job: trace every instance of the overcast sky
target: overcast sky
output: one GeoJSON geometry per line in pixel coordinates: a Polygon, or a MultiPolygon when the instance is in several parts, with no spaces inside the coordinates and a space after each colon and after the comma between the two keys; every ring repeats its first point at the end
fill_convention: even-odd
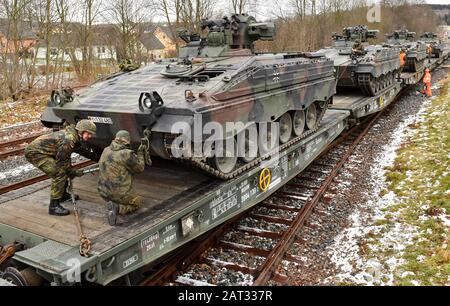
{"type": "MultiPolygon", "coordinates": [[[[257,0],[258,4],[256,8],[257,13],[255,15],[255,10],[251,9],[249,12],[256,17],[257,20],[263,20],[270,19],[274,17],[278,11],[277,7],[281,6],[281,7],[285,6],[282,4],[288,3],[288,0],[257,0]],[[277,2],[281,5],[276,5],[277,2]]],[[[229,0],[216,0],[215,11],[216,15],[229,15],[232,10],[229,0]]],[[[424,0],[430,4],[450,4],[450,0],[424,0]]],[[[158,16],[154,16],[153,21],[165,21],[165,18],[157,15],[158,16]]],[[[381,1],[379,0],[368,0],[373,3],[381,1]]]]}
{"type": "Polygon", "coordinates": [[[426,0],[427,3],[432,4],[450,4],[450,1],[448,0],[426,0]]]}
{"type": "MultiPolygon", "coordinates": [[[[259,1],[257,9],[258,13],[256,17],[259,19],[261,19],[269,18],[273,17],[272,11],[273,12],[276,6],[276,5],[273,4],[277,2],[281,4],[285,2],[286,2],[287,4],[288,0],[261,0],[263,1],[259,1]]],[[[450,0],[424,0],[429,4],[450,4],[450,0]]],[[[225,6],[225,11],[227,11],[226,5],[220,3],[220,2],[224,3],[223,2],[219,0],[218,8],[219,7],[225,6]]],[[[378,2],[379,4],[380,0],[368,0],[373,3],[378,2]]]]}

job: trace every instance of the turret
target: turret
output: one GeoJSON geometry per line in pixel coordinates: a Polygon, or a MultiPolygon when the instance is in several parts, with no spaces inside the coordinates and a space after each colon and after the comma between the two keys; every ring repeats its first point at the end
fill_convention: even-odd
{"type": "MultiPolygon", "coordinates": [[[[269,41],[273,40],[275,35],[275,29],[274,24],[270,22],[262,23],[257,23],[254,17],[244,14],[235,14],[230,18],[226,17],[216,20],[202,20],[201,26],[202,30],[207,30],[207,36],[202,38],[197,34],[188,34],[186,30],[180,28],[178,31],[180,38],[186,42],[186,46],[180,49],[180,57],[184,58],[195,57],[217,57],[230,55],[235,51],[247,50],[249,54],[254,52],[254,42],[258,40],[269,41]]],[[[239,53],[241,56],[244,52],[239,53]]]]}
{"type": "Polygon", "coordinates": [[[432,32],[426,32],[419,37],[422,39],[426,39],[428,40],[437,39],[438,36],[432,32]]]}
{"type": "Polygon", "coordinates": [[[358,26],[349,27],[345,27],[343,30],[342,35],[338,35],[334,32],[332,33],[332,37],[334,41],[342,40],[352,42],[356,42],[354,41],[359,40],[361,42],[367,42],[369,38],[376,38],[378,33],[379,33],[379,30],[369,30],[367,26],[365,25],[356,25],[358,26]]]}
{"type": "Polygon", "coordinates": [[[388,40],[403,41],[412,41],[414,38],[416,34],[415,32],[411,32],[406,29],[402,29],[404,30],[397,30],[390,34],[387,34],[386,36],[388,40]]]}

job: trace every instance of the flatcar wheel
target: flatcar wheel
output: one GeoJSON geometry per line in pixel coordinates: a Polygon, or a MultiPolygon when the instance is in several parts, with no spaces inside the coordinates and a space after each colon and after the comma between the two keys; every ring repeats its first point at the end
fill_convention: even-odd
{"type": "Polygon", "coordinates": [[[216,148],[216,156],[213,157],[213,166],[219,171],[225,174],[232,172],[235,168],[237,163],[237,145],[234,139],[230,144],[230,146],[227,146],[227,141],[223,141],[223,149],[216,148]],[[233,148],[229,147],[233,145],[233,148]]]}
{"type": "Polygon", "coordinates": [[[300,136],[303,132],[305,127],[305,112],[302,110],[296,110],[293,117],[293,129],[294,133],[296,136],[300,136]]]}
{"type": "Polygon", "coordinates": [[[28,286],[27,282],[23,275],[22,275],[20,271],[13,267],[10,267],[6,268],[2,276],[3,279],[12,284],[16,286],[28,286]]]}
{"type": "Polygon", "coordinates": [[[314,129],[314,128],[316,124],[317,116],[316,107],[314,103],[307,108],[306,113],[306,127],[310,130],[314,129]]]}
{"type": "Polygon", "coordinates": [[[238,144],[239,156],[243,161],[247,163],[253,161],[257,157],[258,153],[258,135],[257,128],[255,123],[254,123],[242,132],[245,133],[238,136],[238,144]]]}
{"type": "Polygon", "coordinates": [[[289,113],[286,113],[280,117],[279,122],[279,129],[280,129],[279,133],[279,137],[280,143],[284,144],[284,143],[288,142],[292,134],[293,125],[292,123],[292,119],[289,113]]]}

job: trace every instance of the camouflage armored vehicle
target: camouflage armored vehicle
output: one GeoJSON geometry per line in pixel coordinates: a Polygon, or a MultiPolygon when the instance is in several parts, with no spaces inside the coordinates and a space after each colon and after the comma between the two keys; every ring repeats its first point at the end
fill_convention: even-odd
{"type": "Polygon", "coordinates": [[[391,34],[387,34],[387,39],[386,41],[387,45],[398,46],[405,50],[406,54],[406,63],[403,71],[408,72],[417,72],[422,70],[424,66],[424,61],[427,55],[426,52],[426,46],[424,42],[418,41],[414,41],[415,32],[410,32],[405,29],[401,30],[396,30],[391,34]]]}
{"type": "Polygon", "coordinates": [[[444,48],[444,46],[440,40],[437,35],[431,32],[425,32],[424,34],[420,36],[420,40],[426,43],[427,50],[427,54],[431,57],[440,58],[443,56],[444,48]]]}
{"type": "Polygon", "coordinates": [[[178,158],[183,159],[220,178],[229,179],[257,164],[279,144],[287,146],[316,130],[335,91],[336,82],[334,75],[333,62],[319,54],[305,53],[254,54],[254,42],[258,40],[273,40],[275,31],[273,23],[257,23],[253,17],[243,14],[217,20],[202,20],[202,28],[208,34],[203,39],[197,34],[191,35],[185,31],[177,31],[186,44],[180,51],[179,58],[158,62],[131,72],[115,75],[108,79],[94,84],[77,96],[67,94],[67,90],[54,91],[48,106],[40,120],[48,126],[65,122],[72,123],[87,117],[97,123],[97,137],[92,141],[96,149],[101,149],[108,145],[118,130],[124,129],[130,131],[133,147],[137,146],[143,138],[148,138],[151,155],[169,159],[178,158]],[[223,130],[212,135],[211,126],[223,130]],[[214,148],[225,142],[223,150],[214,148]],[[226,126],[233,123],[231,130],[226,126]]]}
{"type": "Polygon", "coordinates": [[[326,57],[332,59],[337,73],[337,84],[338,90],[348,88],[358,88],[366,95],[371,96],[375,95],[395,82],[395,74],[400,67],[399,52],[398,48],[385,47],[378,45],[368,45],[369,38],[375,38],[379,30],[369,30],[367,26],[362,25],[351,27],[347,27],[343,29],[343,35],[332,34],[333,46],[317,51],[324,53],[326,57]]]}

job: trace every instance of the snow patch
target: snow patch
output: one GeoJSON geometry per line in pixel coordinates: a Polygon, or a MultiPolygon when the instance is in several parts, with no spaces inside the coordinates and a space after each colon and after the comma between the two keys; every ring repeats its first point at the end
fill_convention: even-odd
{"type": "MultiPolygon", "coordinates": [[[[385,175],[387,166],[392,166],[397,155],[396,152],[407,137],[413,135],[416,131],[407,127],[413,123],[423,121],[423,115],[432,101],[427,100],[416,115],[409,116],[406,120],[402,121],[392,134],[390,143],[384,147],[381,154],[376,158],[377,163],[372,166],[369,180],[373,188],[371,195],[372,199],[363,205],[364,213],[357,208],[349,218],[350,227],[346,229],[336,237],[333,244],[326,250],[339,271],[337,275],[326,279],[324,283],[350,282],[363,285],[373,285],[377,284],[392,285],[394,280],[394,270],[405,261],[399,257],[405,248],[413,243],[413,239],[419,228],[397,223],[393,226],[374,225],[375,220],[386,220],[386,209],[395,203],[398,199],[392,191],[379,198],[380,191],[386,188],[385,175]],[[373,235],[382,234],[375,245],[369,245],[374,250],[392,250],[395,255],[381,262],[373,258],[367,259],[360,255],[360,245],[362,238],[369,234],[373,235]]],[[[348,187],[341,182],[341,186],[348,187]]]]}

